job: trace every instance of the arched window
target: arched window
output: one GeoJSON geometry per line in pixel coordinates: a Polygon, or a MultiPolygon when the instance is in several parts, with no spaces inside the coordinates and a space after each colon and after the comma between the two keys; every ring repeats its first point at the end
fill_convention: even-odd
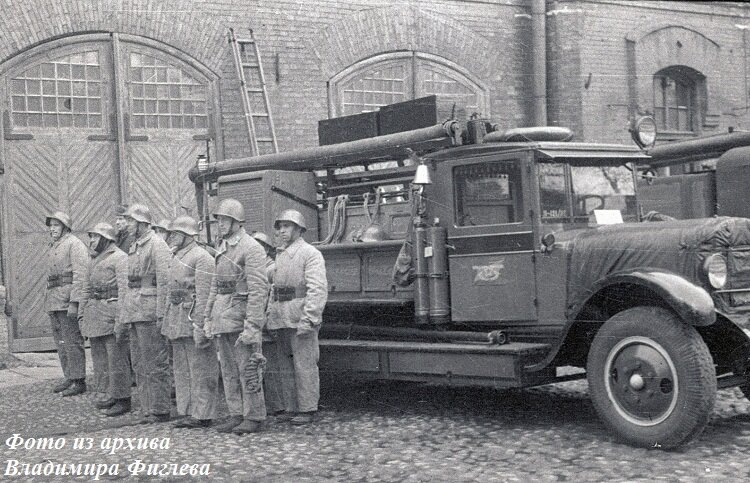
{"type": "Polygon", "coordinates": [[[380,106],[434,94],[443,99],[455,101],[458,106],[464,106],[468,115],[477,112],[486,117],[490,115],[487,97],[488,89],[477,79],[464,69],[446,59],[428,54],[416,52],[396,52],[377,56],[360,62],[346,69],[331,79],[329,96],[331,116],[347,115],[376,110],[380,106]]]}
{"type": "Polygon", "coordinates": [[[704,102],[705,77],[696,70],[683,66],[672,66],[661,70],[654,75],[653,82],[654,114],[658,129],[667,136],[672,133],[690,133],[698,131],[701,124],[702,114],[701,106],[704,102]]]}

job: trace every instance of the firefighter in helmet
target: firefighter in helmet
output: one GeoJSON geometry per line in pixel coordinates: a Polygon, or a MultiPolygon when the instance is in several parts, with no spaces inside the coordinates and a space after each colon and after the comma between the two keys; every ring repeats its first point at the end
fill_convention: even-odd
{"type": "Polygon", "coordinates": [[[168,243],[174,254],[169,266],[169,299],[161,332],[169,340],[173,355],[173,370],[178,414],[187,417],[175,423],[174,427],[189,428],[207,427],[215,417],[219,368],[215,349],[203,331],[203,317],[211,286],[214,268],[214,261],[210,254],[194,241],[199,232],[197,221],[188,216],[180,216],[169,224],[168,243]]]}
{"type": "Polygon", "coordinates": [[[46,217],[45,221],[51,238],[47,254],[47,287],[45,295],[45,308],[49,315],[59,358],[65,379],[54,387],[53,391],[68,397],[86,392],[85,375],[85,361],[84,342],[79,325],[79,303],[83,300],[84,294],[85,274],[88,261],[88,251],[85,244],[78,238],[72,234],[72,224],[70,216],[63,212],[58,211],[46,217]]]}
{"type": "Polygon", "coordinates": [[[222,199],[213,213],[221,238],[217,251],[214,277],[205,313],[204,334],[215,339],[221,362],[221,370],[226,400],[230,415],[228,422],[217,427],[218,431],[240,434],[260,431],[266,418],[266,411],[261,374],[266,361],[262,354],[262,339],[261,332],[264,325],[264,308],[267,296],[266,255],[260,244],[247,234],[243,226],[245,219],[244,207],[236,199],[222,199]]]}
{"type": "Polygon", "coordinates": [[[116,210],[115,227],[117,238],[116,244],[121,250],[127,254],[129,251],[130,246],[134,240],[133,235],[129,232],[125,215],[129,206],[125,205],[119,205],[116,210]]]}
{"type": "Polygon", "coordinates": [[[324,259],[320,251],[305,241],[302,236],[306,229],[306,223],[301,213],[295,210],[286,210],[276,218],[274,226],[278,231],[282,246],[278,248],[275,263],[274,282],[267,315],[267,327],[277,342],[277,355],[287,416],[295,426],[311,423],[318,408],[319,392],[318,360],[319,356],[318,334],[327,297],[327,283],[324,259]]]}
{"type": "Polygon", "coordinates": [[[171,253],[166,243],[151,230],[152,217],[149,208],[141,204],[132,204],[125,214],[129,230],[136,240],[129,249],[128,260],[128,284],[122,318],[130,327],[130,345],[136,361],[135,369],[143,417],[141,423],[163,422],[169,419],[170,407],[170,390],[169,371],[166,340],[160,333],[167,301],[167,293],[168,267],[171,253]]]}
{"type": "Polygon", "coordinates": [[[152,228],[155,233],[166,242],[169,235],[169,229],[170,220],[166,219],[161,219],[157,222],[152,224],[152,228]]]}
{"type": "Polygon", "coordinates": [[[81,333],[90,340],[95,382],[99,390],[106,396],[94,403],[98,409],[102,409],[107,416],[117,416],[129,412],[131,408],[131,374],[129,356],[128,339],[125,326],[120,317],[121,301],[127,289],[127,255],[116,246],[117,235],[114,228],[107,223],[97,223],[89,232],[89,247],[93,255],[88,265],[85,289],[85,302],[81,303],[83,314],[81,325],[81,333]]]}

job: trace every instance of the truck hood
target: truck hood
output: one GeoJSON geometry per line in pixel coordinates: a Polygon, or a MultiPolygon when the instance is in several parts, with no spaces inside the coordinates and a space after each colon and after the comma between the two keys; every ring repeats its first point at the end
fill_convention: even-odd
{"type": "Polygon", "coordinates": [[[569,309],[573,310],[592,295],[592,287],[599,281],[614,274],[637,270],[664,271],[680,275],[689,281],[710,291],[710,287],[703,269],[703,262],[710,254],[720,252],[727,256],[730,283],[729,287],[750,287],[750,219],[730,217],[716,217],[703,219],[609,225],[561,233],[559,237],[562,246],[568,249],[570,258],[569,271],[569,309]]]}

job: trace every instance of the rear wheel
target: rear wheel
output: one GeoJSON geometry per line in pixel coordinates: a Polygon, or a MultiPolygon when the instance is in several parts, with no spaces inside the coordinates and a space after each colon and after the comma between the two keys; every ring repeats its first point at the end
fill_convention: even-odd
{"type": "Polygon", "coordinates": [[[632,308],[619,313],[608,320],[597,333],[590,348],[587,364],[589,389],[594,406],[601,419],[616,434],[632,444],[645,447],[672,448],[686,443],[698,435],[707,424],[716,396],[716,378],[714,365],[706,344],[694,328],[683,323],[674,313],[662,308],[649,306],[632,308]]]}

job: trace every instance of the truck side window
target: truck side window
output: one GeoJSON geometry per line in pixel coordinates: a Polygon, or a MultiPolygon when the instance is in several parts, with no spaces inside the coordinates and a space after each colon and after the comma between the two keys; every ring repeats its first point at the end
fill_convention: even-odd
{"type": "Polygon", "coordinates": [[[559,223],[569,221],[570,216],[570,212],[568,191],[566,187],[565,172],[565,165],[558,163],[540,163],[538,165],[541,211],[541,217],[543,222],[559,223]]]}
{"type": "Polygon", "coordinates": [[[521,170],[518,161],[498,161],[454,167],[454,177],[456,193],[456,226],[472,226],[514,223],[522,221],[521,170]]]}

